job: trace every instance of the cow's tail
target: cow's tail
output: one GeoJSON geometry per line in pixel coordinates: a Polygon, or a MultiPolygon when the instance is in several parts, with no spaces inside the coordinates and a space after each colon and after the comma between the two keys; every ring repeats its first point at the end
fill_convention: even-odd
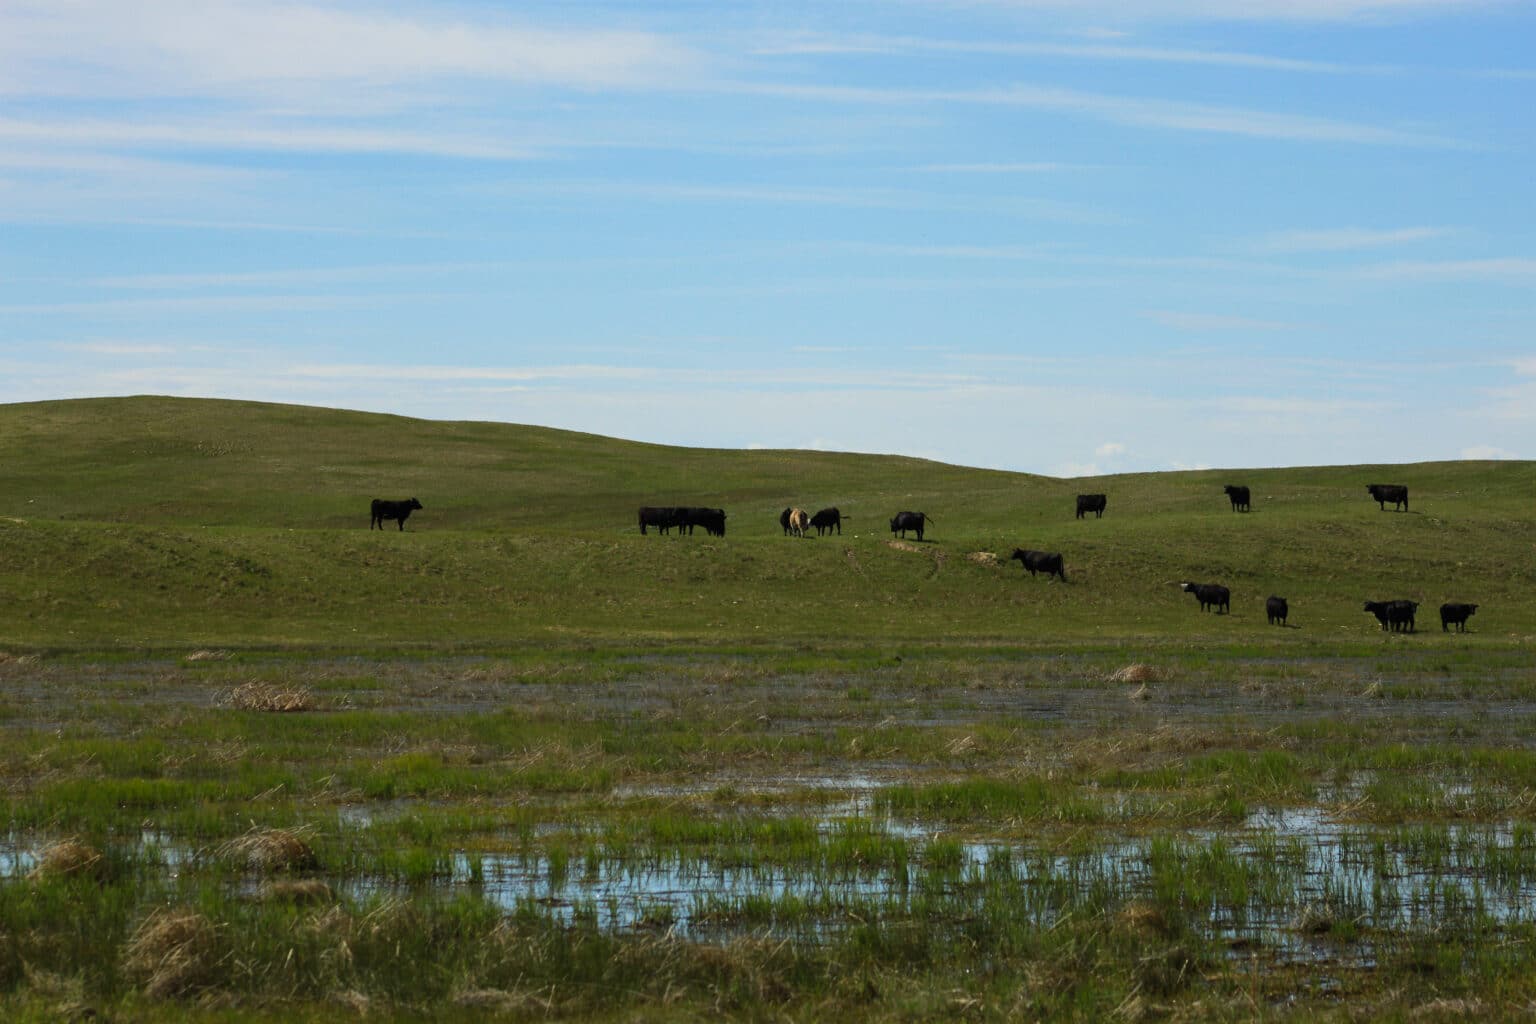
{"type": "Polygon", "coordinates": [[[936,525],[936,521],[930,516],[925,512],[920,513],[923,517],[929,524],[936,525]]]}

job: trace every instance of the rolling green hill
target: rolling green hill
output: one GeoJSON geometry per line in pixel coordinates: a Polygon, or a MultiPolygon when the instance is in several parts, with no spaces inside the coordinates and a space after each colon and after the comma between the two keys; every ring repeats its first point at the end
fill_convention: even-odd
{"type": "Polygon", "coordinates": [[[315,408],[207,400],[129,398],[0,405],[0,599],[7,610],[0,641],[7,649],[233,645],[486,647],[569,644],[931,643],[1229,642],[1270,645],[1528,642],[1536,628],[1536,462],[1478,462],[1137,474],[1074,481],[964,468],[913,459],[813,452],[679,449],[521,425],[429,421],[315,408]],[[639,535],[635,522],[639,504],[702,504],[729,510],[728,537],[639,535]],[[839,507],[852,518],[841,538],[784,539],[776,517],[787,504],[839,507]],[[1361,601],[1401,596],[1422,600],[1419,638],[1382,637],[1361,601]],[[1064,551],[1070,583],[1049,583],[988,559],[1020,545],[1064,551]],[[367,530],[369,499],[416,495],[424,506],[403,532],[367,530]],[[1203,615],[1176,580],[1222,581],[1233,589],[1232,616],[1203,615]],[[924,544],[891,545],[886,520],[899,509],[925,510],[937,521],[924,544]],[[1445,599],[1482,603],[1468,638],[1442,638],[1435,609],[1445,599]],[[1364,490],[1368,482],[1407,483],[1413,512],[1380,511],[1364,490]],[[1261,605],[1271,592],[1290,598],[1294,630],[1268,628],[1261,605]],[[1083,490],[1110,495],[1103,520],[1073,518],[1073,496],[1083,490]],[[1220,487],[1230,481],[1253,488],[1253,513],[1232,514],[1220,487]]]}

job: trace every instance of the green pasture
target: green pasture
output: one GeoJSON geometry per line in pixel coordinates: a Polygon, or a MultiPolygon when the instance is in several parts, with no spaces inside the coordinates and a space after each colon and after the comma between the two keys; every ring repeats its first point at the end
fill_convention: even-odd
{"type": "MultiPolygon", "coordinates": [[[[1492,462],[1184,472],[1063,480],[949,466],[913,459],[810,452],[676,449],[538,428],[484,423],[442,423],[311,408],[200,400],[134,397],[0,407],[0,598],[9,610],[0,642],[15,647],[95,649],[199,645],[492,647],[509,644],[756,644],[786,641],[955,643],[1164,642],[1258,643],[1291,650],[1323,642],[1392,642],[1360,608],[1365,599],[1421,600],[1420,629],[1439,633],[1436,607],[1447,600],[1482,604],[1470,627],[1481,639],[1526,642],[1536,631],[1536,463],[1492,462]],[[639,535],[635,510],[642,504],[696,504],[727,509],[727,537],[639,535]],[[850,519],[840,537],[785,539],[776,518],[789,505],[838,506],[850,519]],[[404,532],[367,530],[370,498],[413,496],[424,504],[404,532]],[[1069,583],[1032,579],[1006,557],[1017,545],[1064,552],[1069,583]],[[1224,582],[1233,590],[1232,616],[1203,615],[1175,583],[1185,580],[1224,582]],[[901,509],[926,511],[935,521],[923,543],[892,544],[887,519],[901,509]],[[1413,511],[1383,513],[1365,492],[1369,482],[1407,483],[1413,511]],[[1262,602],[1271,593],[1291,600],[1293,630],[1269,629],[1262,602]],[[1104,518],[1074,518],[1076,492],[1108,493],[1104,518]],[[1226,481],[1252,487],[1253,512],[1234,515],[1221,489],[1226,481]]],[[[1422,636],[1415,643],[1470,643],[1422,636]]]]}

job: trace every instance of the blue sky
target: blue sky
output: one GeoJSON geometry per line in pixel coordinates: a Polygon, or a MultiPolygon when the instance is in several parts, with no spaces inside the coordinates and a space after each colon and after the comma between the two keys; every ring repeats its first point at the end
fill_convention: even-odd
{"type": "Polygon", "coordinates": [[[1536,457],[1536,3],[1488,0],[842,0],[838,3],[110,0],[6,0],[0,7],[0,402],[146,392],[283,401],[445,418],[535,423],[673,444],[889,452],[1058,475],[1179,468],[1536,457]]]}

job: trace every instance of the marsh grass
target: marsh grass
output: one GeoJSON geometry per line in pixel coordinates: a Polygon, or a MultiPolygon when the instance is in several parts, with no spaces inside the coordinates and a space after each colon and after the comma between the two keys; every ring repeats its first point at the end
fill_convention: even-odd
{"type": "Polygon", "coordinates": [[[252,681],[237,686],[220,701],[235,710],[286,713],[315,710],[316,705],[314,695],[308,687],[285,687],[267,682],[252,681]]]}

